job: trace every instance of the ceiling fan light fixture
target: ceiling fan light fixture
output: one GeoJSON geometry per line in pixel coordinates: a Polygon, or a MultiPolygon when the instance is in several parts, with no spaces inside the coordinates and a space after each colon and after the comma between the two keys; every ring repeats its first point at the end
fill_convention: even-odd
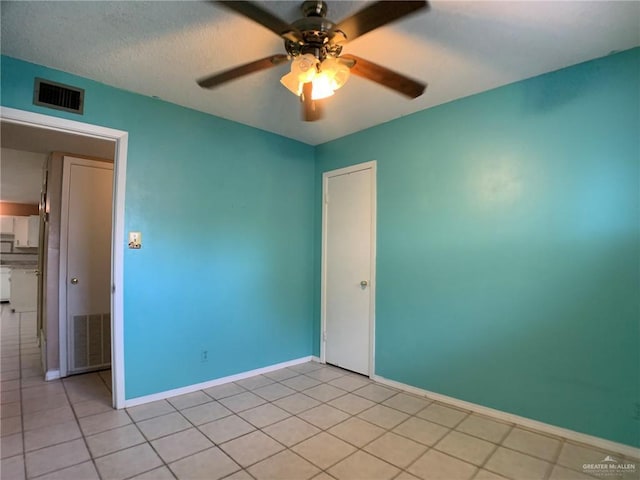
{"type": "Polygon", "coordinates": [[[312,82],[313,86],[312,100],[319,100],[333,95],[335,91],[343,86],[349,78],[349,68],[334,57],[327,57],[324,61],[320,62],[317,58],[310,54],[306,54],[294,58],[291,64],[291,71],[282,77],[280,81],[283,85],[296,96],[300,96],[302,92],[302,87],[305,83],[312,82]]]}

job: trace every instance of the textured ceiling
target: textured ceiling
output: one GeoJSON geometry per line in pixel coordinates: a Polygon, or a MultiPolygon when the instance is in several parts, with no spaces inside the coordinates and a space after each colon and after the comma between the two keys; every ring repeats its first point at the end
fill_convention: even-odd
{"type": "MultiPolygon", "coordinates": [[[[598,1],[514,1],[432,2],[430,12],[420,13],[367,34],[346,45],[342,53],[352,53],[429,83],[426,94],[411,101],[370,81],[354,77],[326,103],[324,120],[312,123],[301,122],[299,101],[279,84],[279,78],[289,70],[287,64],[234,81],[215,90],[203,90],[194,82],[197,78],[276,53],[285,53],[281,39],[266,29],[210,2],[55,2],[2,2],[1,52],[6,55],[84,76],[113,86],[159,98],[315,145],[436,105],[530,77],[640,45],[640,2],[598,1]]],[[[336,22],[362,8],[367,2],[329,1],[329,17],[336,22]]],[[[297,2],[258,2],[289,22],[300,16],[297,2]]]]}

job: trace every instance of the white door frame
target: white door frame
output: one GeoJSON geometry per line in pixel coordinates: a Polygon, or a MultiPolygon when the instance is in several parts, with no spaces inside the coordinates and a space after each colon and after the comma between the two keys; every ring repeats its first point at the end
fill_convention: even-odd
{"type": "MultiPolygon", "coordinates": [[[[114,408],[125,408],[124,357],[123,318],[123,290],[124,224],[124,215],[128,132],[66,119],[5,107],[0,107],[0,119],[5,122],[108,140],[115,142],[113,206],[111,283],[112,287],[111,301],[112,353],[112,400],[114,408]]],[[[66,357],[61,357],[64,352],[60,351],[60,370],[61,376],[66,376],[66,357]]]]}
{"type": "Polygon", "coordinates": [[[371,250],[370,258],[371,272],[369,282],[370,293],[369,326],[370,335],[369,342],[369,359],[368,376],[372,377],[375,373],[375,300],[376,278],[376,231],[377,205],[376,201],[377,195],[377,162],[374,160],[323,173],[322,196],[322,238],[321,281],[321,314],[320,359],[322,363],[326,363],[326,296],[327,260],[326,256],[328,215],[327,206],[328,180],[332,177],[369,169],[371,173],[371,250]]]}

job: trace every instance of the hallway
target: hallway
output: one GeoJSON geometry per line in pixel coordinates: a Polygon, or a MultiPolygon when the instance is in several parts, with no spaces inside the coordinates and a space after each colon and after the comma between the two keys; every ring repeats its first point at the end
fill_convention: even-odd
{"type": "Polygon", "coordinates": [[[59,471],[58,475],[68,479],[75,478],[83,479],[99,478],[84,444],[80,427],[81,418],[105,412],[113,412],[111,405],[111,371],[106,371],[44,382],[39,349],[36,336],[36,312],[12,313],[10,304],[2,304],[0,324],[1,388],[2,479],[25,479],[25,471],[32,477],[63,468],[86,457],[87,462],[77,465],[67,472],[59,471]],[[53,447],[49,450],[46,446],[65,444],[68,448],[53,447]]]}

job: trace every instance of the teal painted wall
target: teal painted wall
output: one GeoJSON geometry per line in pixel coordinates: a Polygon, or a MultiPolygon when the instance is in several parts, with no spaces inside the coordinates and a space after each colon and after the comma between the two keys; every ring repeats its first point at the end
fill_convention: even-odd
{"type": "MultiPolygon", "coordinates": [[[[420,388],[631,445],[640,446],[638,407],[640,400],[639,266],[640,262],[640,119],[640,49],[635,49],[465,98],[324,144],[316,148],[316,270],[320,264],[320,181],[324,171],[376,159],[378,163],[376,342],[376,374],[420,388]]],[[[315,354],[319,353],[319,286],[316,282],[315,354]]]]}
{"type": "Polygon", "coordinates": [[[129,131],[125,219],[125,229],[143,232],[143,249],[124,251],[124,317],[126,398],[132,398],[201,382],[309,355],[312,350],[314,148],[289,139],[147,97],[137,95],[48,68],[2,56],[2,105],[129,131]],[[83,116],[32,106],[33,77],[41,77],[87,89],[83,116]],[[208,362],[201,362],[201,350],[208,350],[208,362]]]}

